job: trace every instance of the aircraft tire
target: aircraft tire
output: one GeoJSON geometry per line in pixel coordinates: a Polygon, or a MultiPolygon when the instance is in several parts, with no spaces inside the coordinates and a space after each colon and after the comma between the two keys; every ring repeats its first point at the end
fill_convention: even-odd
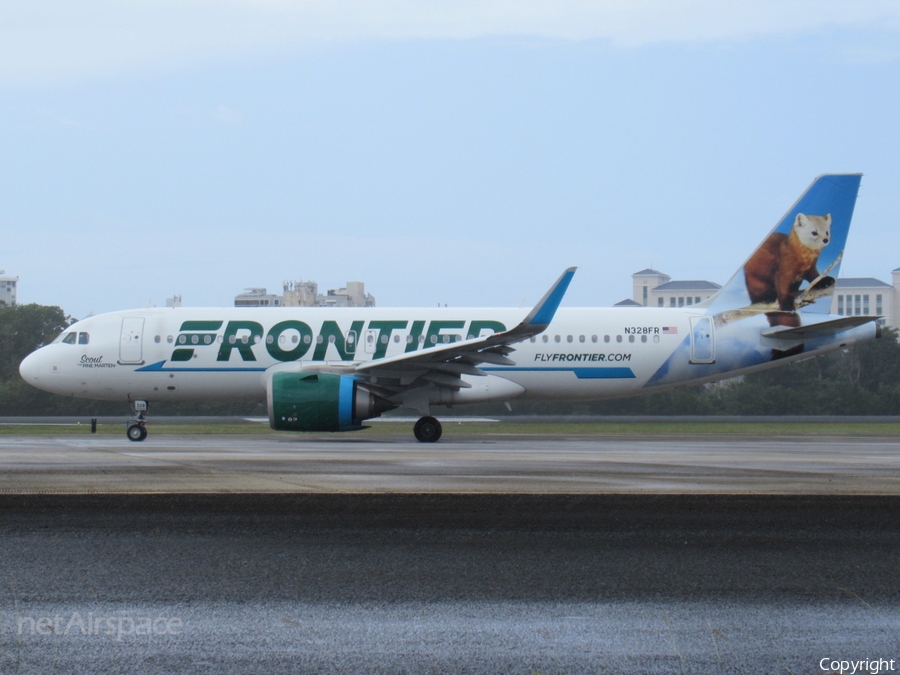
{"type": "Polygon", "coordinates": [[[432,443],[438,441],[442,434],[442,427],[439,421],[435,417],[426,416],[419,419],[414,426],[414,434],[417,440],[421,442],[432,443]]]}
{"type": "Polygon", "coordinates": [[[136,442],[143,441],[147,437],[148,433],[146,429],[143,425],[133,424],[128,427],[126,434],[129,440],[136,442]]]}

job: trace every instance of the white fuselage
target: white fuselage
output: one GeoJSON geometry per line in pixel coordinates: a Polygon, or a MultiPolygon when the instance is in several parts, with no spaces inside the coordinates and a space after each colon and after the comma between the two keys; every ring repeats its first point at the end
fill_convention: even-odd
{"type": "MultiPolygon", "coordinates": [[[[106,400],[187,401],[265,400],[267,371],[343,367],[391,357],[445,343],[509,329],[519,323],[528,311],[521,309],[259,308],[179,308],[124,311],[87,318],[67,329],[60,339],[28,356],[19,369],[26,381],[37,387],[64,395],[106,400]]],[[[462,376],[473,387],[450,393],[436,389],[430,403],[460,403],[518,398],[543,399],[593,399],[627,396],[682,384],[709,381],[773,365],[759,336],[761,322],[748,321],[739,335],[717,345],[712,321],[702,308],[560,308],[544,333],[514,345],[513,366],[484,364],[480,367],[489,377],[462,376]]],[[[807,344],[803,357],[875,336],[873,324],[846,331],[838,338],[807,344]]]]}

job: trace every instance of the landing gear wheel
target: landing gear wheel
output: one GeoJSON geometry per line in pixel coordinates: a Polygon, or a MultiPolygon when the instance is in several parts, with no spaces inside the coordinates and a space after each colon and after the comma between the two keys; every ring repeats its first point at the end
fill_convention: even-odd
{"type": "Polygon", "coordinates": [[[138,424],[133,424],[128,426],[127,433],[129,440],[137,442],[145,440],[148,434],[148,433],[144,425],[138,424]]]}
{"type": "Polygon", "coordinates": [[[414,435],[418,441],[432,443],[438,441],[442,434],[442,427],[439,421],[435,417],[426,416],[419,419],[414,426],[414,435]]]}

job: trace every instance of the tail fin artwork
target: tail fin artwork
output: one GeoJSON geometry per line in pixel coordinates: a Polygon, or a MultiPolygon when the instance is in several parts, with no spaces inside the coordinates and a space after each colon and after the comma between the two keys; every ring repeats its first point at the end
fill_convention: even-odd
{"type": "Polygon", "coordinates": [[[687,381],[711,381],[728,373],[742,373],[759,366],[789,358],[801,358],[808,352],[825,351],[877,334],[877,329],[863,327],[877,316],[830,317],[831,303],[862,174],[828,174],[817,177],[736,273],[716,295],[692,309],[705,311],[705,315],[692,318],[692,333],[647,382],[649,387],[687,381]],[[698,359],[698,344],[708,346],[698,359]]]}
{"type": "Polygon", "coordinates": [[[744,264],[710,302],[709,313],[715,316],[716,325],[722,325],[745,317],[766,314],[770,325],[797,326],[801,324],[797,312],[828,315],[858,191],[862,174],[827,174],[817,177],[809,187],[744,264]]]}

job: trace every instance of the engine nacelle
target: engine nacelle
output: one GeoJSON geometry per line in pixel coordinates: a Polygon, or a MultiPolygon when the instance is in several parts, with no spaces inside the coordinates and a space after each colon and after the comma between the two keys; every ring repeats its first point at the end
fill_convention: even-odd
{"type": "Polygon", "coordinates": [[[273,373],[267,380],[267,401],[270,426],[276,430],[303,431],[343,431],[359,429],[363,420],[377,416],[395,406],[384,399],[374,395],[352,377],[326,373],[281,371],[273,373]]]}

